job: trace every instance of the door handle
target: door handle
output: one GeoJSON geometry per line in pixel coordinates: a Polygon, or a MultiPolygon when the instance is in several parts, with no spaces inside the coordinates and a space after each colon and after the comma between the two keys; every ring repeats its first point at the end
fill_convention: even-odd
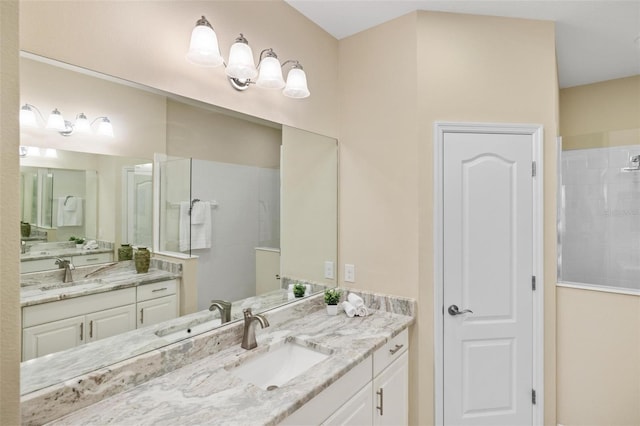
{"type": "Polygon", "coordinates": [[[468,313],[472,313],[474,312],[469,309],[465,309],[461,311],[459,309],[457,305],[451,305],[448,309],[448,313],[453,316],[468,313]]]}

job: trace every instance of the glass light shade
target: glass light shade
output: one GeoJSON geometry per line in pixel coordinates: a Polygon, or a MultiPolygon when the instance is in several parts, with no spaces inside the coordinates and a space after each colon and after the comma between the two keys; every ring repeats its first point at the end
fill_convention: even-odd
{"type": "Polygon", "coordinates": [[[37,127],[37,121],[35,113],[32,108],[28,105],[21,106],[20,115],[20,125],[23,126],[33,127],[37,127]]]}
{"type": "Polygon", "coordinates": [[[49,158],[58,158],[57,154],[57,150],[52,148],[46,148],[44,153],[44,157],[49,158]]]}
{"type": "Polygon", "coordinates": [[[286,86],[283,91],[284,95],[291,98],[305,98],[311,95],[307,86],[307,81],[305,72],[299,68],[292,68],[287,75],[287,79],[286,86]]]}
{"type": "Polygon", "coordinates": [[[223,64],[224,60],[220,54],[217,37],[213,29],[206,25],[197,25],[192,32],[189,50],[186,56],[187,60],[192,63],[198,65],[210,67],[215,67],[223,64]]]}
{"type": "Polygon", "coordinates": [[[112,124],[111,124],[110,120],[106,117],[102,117],[98,125],[97,134],[102,136],[113,137],[114,137],[112,124]]]}
{"type": "Polygon", "coordinates": [[[280,89],[284,87],[285,83],[282,75],[282,71],[280,63],[276,57],[265,57],[260,64],[260,70],[258,78],[256,82],[257,85],[263,88],[276,89],[280,89]]]}
{"type": "Polygon", "coordinates": [[[29,146],[28,148],[27,146],[27,151],[26,155],[29,156],[40,156],[41,154],[40,149],[39,147],[35,147],[29,146]]]}
{"type": "Polygon", "coordinates": [[[80,113],[77,117],[74,126],[74,131],[77,133],[91,133],[91,129],[90,124],[85,114],[84,113],[80,113]]]}
{"type": "Polygon", "coordinates": [[[64,119],[61,113],[56,109],[54,109],[49,116],[47,123],[46,128],[56,130],[60,132],[66,130],[66,127],[64,119]]]}
{"type": "Polygon", "coordinates": [[[236,42],[231,47],[229,57],[229,62],[226,69],[226,74],[230,77],[242,80],[251,79],[255,78],[258,74],[253,57],[253,53],[249,45],[242,42],[236,42]]]}

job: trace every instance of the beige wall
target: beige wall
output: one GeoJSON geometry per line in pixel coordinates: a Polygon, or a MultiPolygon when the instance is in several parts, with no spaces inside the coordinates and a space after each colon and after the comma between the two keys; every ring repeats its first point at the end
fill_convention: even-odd
{"type": "MultiPolygon", "coordinates": [[[[640,425],[640,323],[640,296],[626,295],[558,287],[557,320],[558,346],[557,350],[558,368],[558,422],[565,425],[592,424],[640,425]]],[[[640,76],[631,77],[564,89],[560,91],[561,134],[564,148],[572,149],[631,144],[640,144],[640,76]]]]}
{"type": "Polygon", "coordinates": [[[19,275],[19,184],[19,164],[17,155],[19,143],[18,118],[19,93],[18,58],[18,1],[0,1],[0,173],[0,197],[3,201],[0,205],[0,287],[0,425],[19,425],[19,380],[20,344],[19,275]]]}
{"type": "Polygon", "coordinates": [[[20,48],[28,51],[240,112],[335,137],[337,133],[337,109],[334,104],[337,93],[337,41],[282,1],[129,1],[125,2],[103,1],[37,1],[20,2],[20,48]],[[253,49],[255,57],[263,48],[273,47],[282,60],[297,59],[302,63],[307,74],[311,98],[300,100],[286,98],[278,91],[268,91],[255,87],[240,93],[231,88],[225,77],[223,68],[203,68],[192,65],[185,60],[191,32],[197,19],[203,14],[210,20],[216,31],[223,56],[228,57],[228,50],[238,33],[243,32],[253,49]]]}
{"type": "Polygon", "coordinates": [[[281,188],[281,275],[293,278],[303,278],[317,282],[335,285],[337,280],[324,278],[324,261],[330,261],[337,265],[337,196],[336,192],[338,172],[337,167],[337,147],[335,139],[289,127],[283,126],[282,153],[283,162],[281,188]]]}
{"type": "MultiPolygon", "coordinates": [[[[74,134],[66,138],[56,132],[44,128],[44,123],[38,128],[25,128],[21,134],[21,144],[74,151],[134,157],[143,157],[151,159],[154,152],[164,153],[166,149],[166,97],[121,84],[26,58],[20,58],[20,100],[22,104],[27,103],[35,105],[41,112],[46,120],[52,109],[58,108],[66,120],[73,122],[77,113],[84,112],[91,121],[100,116],[107,116],[111,120],[114,131],[114,138],[107,138],[92,134],[74,134]]],[[[83,168],[80,164],[74,168],[83,168]]]]}
{"type": "Polygon", "coordinates": [[[558,367],[558,423],[565,425],[640,425],[640,297],[570,288],[558,288],[557,295],[558,317],[557,347],[558,367]]]}
{"type": "Polygon", "coordinates": [[[435,121],[459,121],[542,124],[544,128],[545,230],[545,424],[555,424],[555,137],[557,133],[557,91],[554,24],[547,22],[425,12],[410,14],[344,40],[340,43],[341,96],[340,159],[340,263],[355,263],[357,283],[351,287],[418,298],[418,323],[411,336],[410,424],[431,424],[434,418],[433,392],[433,126],[435,121]]]}
{"type": "Polygon", "coordinates": [[[282,138],[282,132],[279,126],[269,126],[248,121],[244,117],[237,118],[207,109],[202,106],[194,106],[168,99],[167,104],[167,154],[172,156],[245,165],[269,168],[279,168],[280,160],[280,146],[282,138]]]}
{"type": "Polygon", "coordinates": [[[563,138],[563,149],[593,148],[610,146],[640,144],[640,75],[635,76],[568,88],[560,90],[561,135],[563,138]]]}

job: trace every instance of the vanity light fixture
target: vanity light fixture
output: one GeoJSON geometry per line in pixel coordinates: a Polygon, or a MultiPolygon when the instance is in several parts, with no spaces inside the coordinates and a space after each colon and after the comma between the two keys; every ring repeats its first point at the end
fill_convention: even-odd
{"type": "Polygon", "coordinates": [[[253,53],[247,40],[241,32],[230,49],[228,64],[225,62],[220,52],[217,37],[213,28],[207,19],[203,16],[197,22],[192,33],[189,50],[186,56],[187,60],[193,64],[208,67],[226,66],[225,73],[232,87],[239,91],[247,90],[251,84],[268,89],[282,89],[285,96],[292,98],[307,98],[310,94],[307,84],[306,75],[301,64],[296,60],[288,60],[281,63],[273,49],[269,48],[262,50],[258,58],[258,65],[256,66],[253,57],[253,53]],[[288,65],[292,67],[289,72],[285,83],[282,70],[288,65]]]}
{"type": "MultiPolygon", "coordinates": [[[[60,111],[56,107],[49,116],[46,122],[45,128],[55,130],[64,136],[69,136],[75,133],[92,133],[92,125],[99,120],[96,134],[103,136],[113,137],[113,127],[108,117],[103,116],[97,118],[90,122],[84,113],[77,114],[75,122],[73,123],[64,119],[60,111]]],[[[45,122],[44,118],[39,109],[33,105],[26,103],[20,108],[20,125],[27,127],[38,127],[38,121],[37,117],[39,116],[42,122],[45,122]]]]}

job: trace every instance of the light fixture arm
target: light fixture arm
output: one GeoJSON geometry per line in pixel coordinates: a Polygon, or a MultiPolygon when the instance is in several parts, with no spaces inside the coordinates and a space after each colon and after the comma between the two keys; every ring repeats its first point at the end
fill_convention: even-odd
{"type": "Polygon", "coordinates": [[[289,64],[293,64],[292,68],[301,69],[302,71],[303,67],[299,62],[298,60],[286,60],[286,61],[282,63],[281,67],[283,68],[287,65],[289,64]]]}

